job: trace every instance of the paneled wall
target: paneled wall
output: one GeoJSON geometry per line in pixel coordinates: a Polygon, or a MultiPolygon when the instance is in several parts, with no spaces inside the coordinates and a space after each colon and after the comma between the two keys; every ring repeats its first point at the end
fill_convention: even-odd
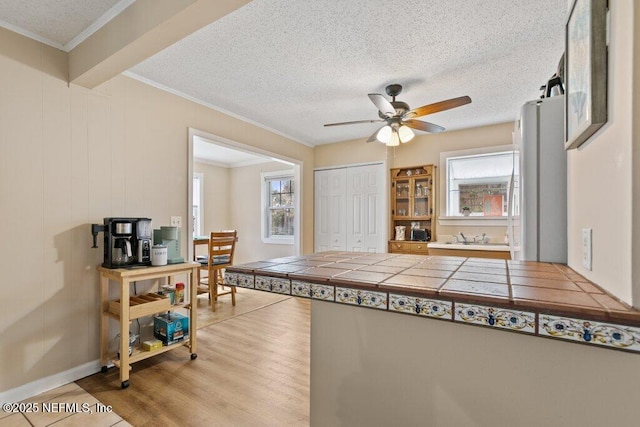
{"type": "MultiPolygon", "coordinates": [[[[305,180],[303,208],[309,215],[303,217],[303,251],[311,252],[313,235],[313,154],[310,148],[228,116],[125,77],[119,76],[93,90],[67,84],[61,77],[60,66],[65,58],[60,52],[6,31],[0,32],[0,230],[6,243],[0,246],[0,261],[3,273],[0,293],[0,393],[32,382],[79,369],[90,370],[98,357],[98,276],[95,268],[101,263],[102,249],[91,249],[90,224],[109,216],[149,216],[156,226],[168,224],[172,215],[187,216],[187,135],[190,127],[302,161],[305,180]]],[[[186,255],[186,239],[183,235],[183,250],[186,255]]]]}

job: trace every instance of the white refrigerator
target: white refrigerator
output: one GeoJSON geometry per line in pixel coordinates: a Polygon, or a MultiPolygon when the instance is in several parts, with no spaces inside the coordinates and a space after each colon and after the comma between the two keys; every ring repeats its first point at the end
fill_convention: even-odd
{"type": "Polygon", "coordinates": [[[519,176],[514,173],[511,183],[508,223],[508,235],[511,251],[512,259],[531,261],[567,263],[567,156],[564,147],[564,95],[560,95],[528,102],[522,106],[519,119],[516,123],[514,134],[514,153],[518,153],[519,161],[519,176]],[[519,207],[514,203],[519,200],[519,207]]]}

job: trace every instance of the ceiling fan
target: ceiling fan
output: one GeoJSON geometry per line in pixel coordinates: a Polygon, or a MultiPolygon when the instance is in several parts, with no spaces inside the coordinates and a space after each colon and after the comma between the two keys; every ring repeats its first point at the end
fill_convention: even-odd
{"type": "Polygon", "coordinates": [[[469,96],[458,97],[422,106],[411,110],[406,102],[396,101],[396,96],[402,92],[402,86],[398,84],[392,84],[385,87],[386,94],[392,97],[391,103],[382,94],[368,94],[370,99],[378,109],[379,119],[344,122],[325,124],[324,127],[364,123],[387,122],[369,137],[367,143],[377,140],[389,146],[397,146],[401,143],[405,143],[411,140],[415,135],[412,129],[433,133],[441,132],[446,129],[436,124],[413,119],[423,116],[455,108],[472,102],[469,96]]]}

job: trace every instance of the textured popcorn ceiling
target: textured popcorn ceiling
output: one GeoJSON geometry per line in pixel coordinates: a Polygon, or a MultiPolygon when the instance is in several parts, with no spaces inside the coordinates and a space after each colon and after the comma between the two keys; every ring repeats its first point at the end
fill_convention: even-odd
{"type": "Polygon", "coordinates": [[[567,0],[344,0],[255,0],[244,7],[184,39],[133,68],[133,73],[253,121],[310,145],[367,137],[381,125],[376,123],[324,128],[325,123],[377,118],[377,110],[367,97],[368,93],[383,93],[386,84],[401,83],[405,89],[398,99],[413,107],[464,95],[472,97],[472,104],[423,118],[451,130],[515,120],[522,103],[539,97],[539,88],[555,73],[563,49],[567,0]]]}
{"type": "MultiPolygon", "coordinates": [[[[127,74],[190,97],[309,145],[369,137],[380,125],[376,123],[324,128],[324,123],[378,118],[376,109],[367,97],[368,93],[384,93],[385,86],[392,83],[402,84],[405,90],[397,98],[413,107],[468,94],[473,100],[472,104],[422,118],[452,130],[515,120],[522,103],[540,97],[539,89],[554,73],[564,48],[564,27],[567,11],[567,0],[255,0],[132,68],[127,74]]],[[[91,19],[119,1],[0,0],[0,20],[8,21],[7,15],[20,25],[63,43],[82,29],[78,22],[91,19]],[[40,7],[45,11],[39,14],[33,12],[40,7]]]]}
{"type": "Polygon", "coordinates": [[[99,20],[114,7],[114,13],[118,13],[135,0],[0,0],[0,25],[58,48],[68,50],[66,47],[93,24],[105,25],[99,20]]]}

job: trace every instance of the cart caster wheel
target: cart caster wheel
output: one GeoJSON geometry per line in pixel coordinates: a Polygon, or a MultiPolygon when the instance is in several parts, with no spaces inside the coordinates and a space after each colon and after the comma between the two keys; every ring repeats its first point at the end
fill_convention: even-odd
{"type": "Polygon", "coordinates": [[[104,365],[106,366],[102,366],[101,369],[101,373],[105,374],[105,372],[106,374],[108,370],[108,366],[104,365]]]}
{"type": "Polygon", "coordinates": [[[197,358],[197,354],[196,353],[192,353],[190,356],[191,360],[195,360],[197,358]]]}
{"type": "Polygon", "coordinates": [[[128,388],[129,386],[129,382],[128,380],[121,382],[121,388],[124,389],[128,388]]]}

